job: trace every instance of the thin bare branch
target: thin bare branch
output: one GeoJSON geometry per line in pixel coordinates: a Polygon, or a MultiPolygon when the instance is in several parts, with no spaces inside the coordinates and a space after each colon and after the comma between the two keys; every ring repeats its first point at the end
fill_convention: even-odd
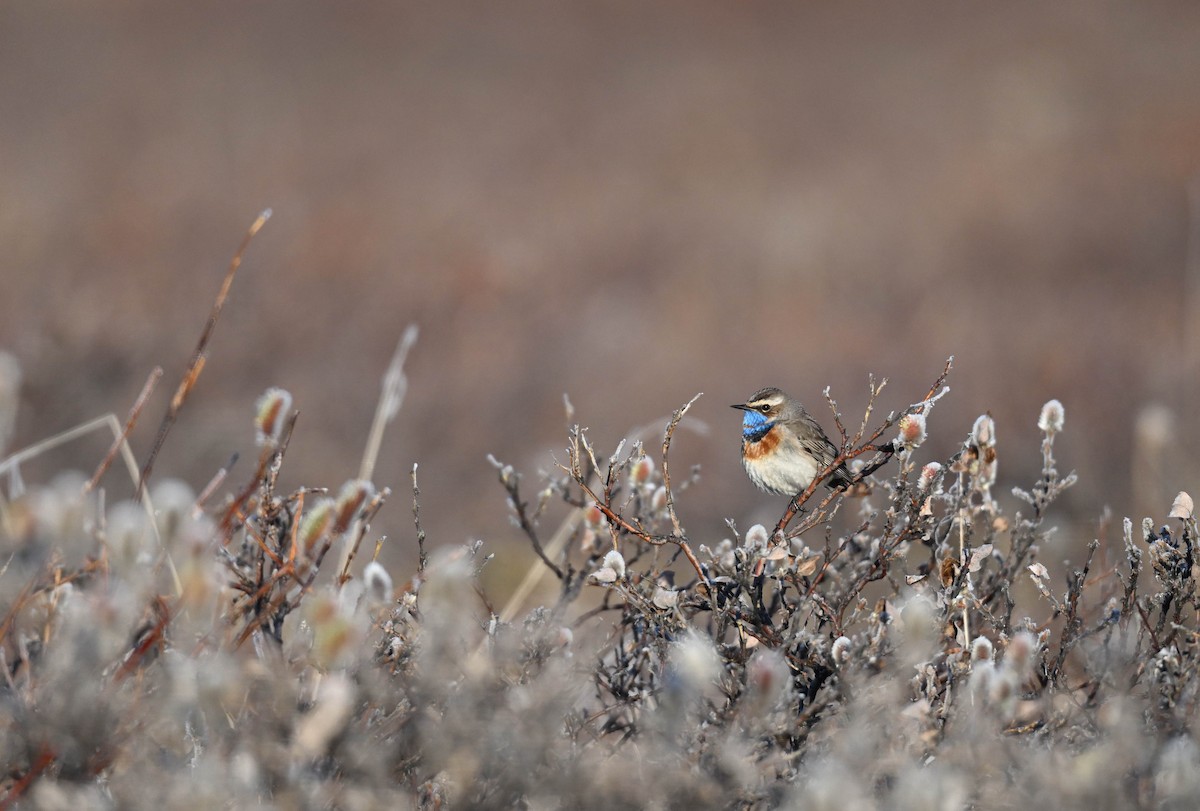
{"type": "Polygon", "coordinates": [[[425,547],[426,534],[421,523],[419,501],[420,492],[417,481],[417,464],[414,463],[411,471],[412,491],[413,498],[412,505],[412,512],[418,549],[418,576],[423,576],[427,566],[428,559],[425,547]]]}
{"type": "Polygon", "coordinates": [[[665,432],[662,447],[662,461],[664,484],[668,512],[676,537],[683,538],[683,532],[675,510],[673,491],[671,484],[669,462],[669,451],[675,430],[691,407],[704,394],[700,392],[695,395],[685,404],[674,412],[665,432]]]}

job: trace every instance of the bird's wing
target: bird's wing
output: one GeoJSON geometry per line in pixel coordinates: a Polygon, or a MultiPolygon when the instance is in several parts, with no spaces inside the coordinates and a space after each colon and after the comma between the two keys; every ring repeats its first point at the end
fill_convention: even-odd
{"type": "MultiPolygon", "coordinates": [[[[800,438],[802,446],[818,460],[822,468],[827,467],[840,454],[840,449],[830,439],[815,418],[805,411],[799,418],[805,429],[796,432],[800,438]]],[[[844,484],[849,483],[851,476],[844,463],[830,476],[829,484],[844,484]]]]}

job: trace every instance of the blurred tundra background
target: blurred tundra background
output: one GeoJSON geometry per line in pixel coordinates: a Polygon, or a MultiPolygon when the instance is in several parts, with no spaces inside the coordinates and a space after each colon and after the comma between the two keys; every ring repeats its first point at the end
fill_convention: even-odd
{"type": "MultiPolygon", "coordinates": [[[[829,385],[853,424],[865,403],[868,372],[889,377],[883,411],[917,400],[953,353],[952,390],[930,417],[929,460],[952,453],[984,410],[998,419],[1001,491],[1031,484],[1040,464],[1036,419],[1042,402],[1058,397],[1067,408],[1059,465],[1081,471],[1063,544],[1078,545],[1102,532],[1101,514],[1163,514],[1176,490],[1194,488],[1200,186],[1200,5],[1188,2],[938,3],[318,3],[289,1],[247,4],[7,3],[0,14],[0,346],[19,359],[25,378],[11,451],[108,410],[123,416],[155,364],[167,372],[132,441],[143,458],[243,231],[264,207],[276,214],[248,251],[201,378],[155,469],[200,487],[237,452],[231,487],[252,473],[254,399],[271,384],[290,389],[301,413],[284,469],[283,486],[338,485],[356,472],[385,366],[406,324],[418,322],[422,334],[408,361],[409,394],[385,441],[375,483],[398,491],[373,528],[390,537],[384,554],[397,562],[413,555],[408,470],[419,462],[423,518],[432,543],[517,543],[487,452],[534,477],[565,456],[564,392],[602,451],[636,426],[662,427],[671,410],[702,390],[688,422],[709,431],[679,433],[672,460],[704,471],[678,507],[694,540],[711,543],[728,534],[722,520],[773,521],[784,501],[755,492],[737,464],[738,416],[727,406],[771,384],[797,395],[832,429],[820,392],[829,385]]],[[[24,466],[25,479],[44,480],[65,467],[93,468],[111,438],[94,436],[24,466]]],[[[116,499],[131,489],[115,471],[105,481],[116,499]]]]}

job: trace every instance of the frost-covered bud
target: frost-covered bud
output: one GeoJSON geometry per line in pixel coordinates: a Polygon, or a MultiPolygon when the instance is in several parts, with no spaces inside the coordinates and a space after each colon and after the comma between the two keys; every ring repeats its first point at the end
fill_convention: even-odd
{"type": "Polygon", "coordinates": [[[924,413],[918,414],[907,414],[901,417],[898,424],[898,434],[895,441],[897,446],[907,449],[914,449],[923,443],[926,438],[926,419],[924,413]]]}
{"type": "Polygon", "coordinates": [[[762,524],[755,524],[749,528],[745,535],[745,546],[748,550],[759,551],[765,550],[767,546],[769,538],[768,532],[762,524]]]}
{"type": "Polygon", "coordinates": [[[1040,413],[1038,421],[1038,428],[1044,433],[1051,436],[1063,430],[1065,418],[1065,411],[1061,402],[1055,398],[1044,404],[1040,413]]]}
{"type": "Polygon", "coordinates": [[[267,390],[257,401],[255,422],[256,434],[256,443],[260,446],[273,446],[278,443],[292,406],[292,395],[284,389],[274,387],[267,390]]]}
{"type": "Polygon", "coordinates": [[[1170,509],[1169,517],[1185,519],[1192,517],[1194,513],[1194,501],[1188,493],[1181,491],[1175,498],[1170,509]]]}
{"type": "Polygon", "coordinates": [[[973,444],[981,448],[993,446],[995,443],[995,423],[993,418],[988,414],[982,414],[975,422],[972,429],[972,440],[973,444]]]}
{"type": "Polygon", "coordinates": [[[973,663],[977,663],[991,660],[993,655],[993,647],[991,641],[985,637],[980,636],[976,638],[972,643],[971,659],[973,663]]]}
{"type": "Polygon", "coordinates": [[[346,481],[340,491],[336,503],[336,521],[334,527],[334,532],[341,532],[345,531],[363,508],[376,495],[372,482],[360,479],[346,481]]]}
{"type": "Polygon", "coordinates": [[[328,498],[322,498],[315,502],[304,514],[298,531],[297,542],[301,549],[308,551],[333,528],[335,515],[335,502],[328,498]]]}
{"type": "Polygon", "coordinates": [[[634,464],[630,470],[629,476],[631,485],[635,486],[645,484],[652,476],[655,470],[655,463],[650,456],[642,455],[634,464]]]}
{"type": "Polygon", "coordinates": [[[942,465],[937,462],[930,462],[922,467],[918,480],[918,488],[922,493],[929,492],[933,486],[942,470],[942,465]]]}
{"type": "Polygon", "coordinates": [[[839,636],[833,643],[831,649],[831,658],[835,664],[839,667],[843,665],[849,660],[851,648],[851,640],[845,636],[839,636]]]}
{"type": "Polygon", "coordinates": [[[371,600],[380,603],[392,601],[394,588],[392,578],[385,568],[377,561],[372,561],[364,568],[363,578],[367,594],[371,600]]]}

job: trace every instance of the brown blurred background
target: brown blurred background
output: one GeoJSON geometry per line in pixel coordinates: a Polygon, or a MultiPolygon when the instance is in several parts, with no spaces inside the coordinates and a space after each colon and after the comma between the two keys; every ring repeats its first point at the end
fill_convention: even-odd
{"type": "MultiPolygon", "coordinates": [[[[986,409],[999,420],[1002,490],[1031,483],[1039,462],[1037,411],[1052,396],[1067,406],[1060,466],[1083,474],[1064,511],[1072,542],[1092,538],[1100,512],[1164,514],[1176,489],[1193,487],[1195,332],[1185,320],[1198,301],[1188,282],[1189,191],[1200,168],[1200,5],[1189,3],[822,4],[758,2],[326,4],[288,2],[244,4],[4,4],[0,13],[0,346],[19,357],[26,377],[15,447],[109,410],[123,415],[154,364],[168,373],[133,442],[141,454],[192,349],[230,256],[255,214],[269,206],[276,214],[252,246],[214,339],[207,368],[157,466],[200,487],[236,450],[244,453],[234,483],[250,473],[253,401],[269,384],[290,388],[301,411],[284,483],[337,486],[356,470],[384,367],[406,323],[423,329],[409,363],[410,395],[386,439],[376,481],[401,491],[376,522],[397,558],[411,551],[408,469],[419,461],[425,523],[434,544],[515,541],[486,452],[514,464],[532,480],[566,445],[561,395],[567,391],[600,448],[704,391],[692,414],[711,430],[679,435],[677,464],[703,464],[703,481],[680,503],[685,524],[700,541],[720,540],[725,516],[745,524],[778,516],[783,501],[754,492],[736,461],[738,415],[726,407],[766,384],[796,393],[829,425],[819,392],[829,384],[849,415],[862,409],[868,371],[889,377],[885,410],[919,398],[951,353],[958,358],[949,395],[933,414],[925,459],[950,454],[986,409]],[[1178,420],[1165,457],[1133,439],[1139,413],[1158,402],[1178,420]]],[[[108,442],[98,436],[25,467],[34,481],[66,466],[91,469],[108,442]]]]}

